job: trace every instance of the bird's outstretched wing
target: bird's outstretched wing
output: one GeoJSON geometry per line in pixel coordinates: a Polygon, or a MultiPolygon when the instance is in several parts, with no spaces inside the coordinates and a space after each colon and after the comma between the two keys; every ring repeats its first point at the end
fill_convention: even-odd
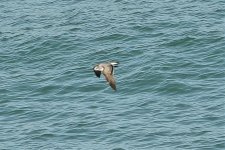
{"type": "Polygon", "coordinates": [[[103,73],[107,81],[112,88],[112,89],[116,90],[116,85],[115,80],[113,76],[113,67],[110,63],[110,65],[105,66],[103,73]]]}
{"type": "Polygon", "coordinates": [[[112,74],[104,74],[107,81],[112,88],[113,89],[116,91],[116,83],[114,78],[112,74]]]}

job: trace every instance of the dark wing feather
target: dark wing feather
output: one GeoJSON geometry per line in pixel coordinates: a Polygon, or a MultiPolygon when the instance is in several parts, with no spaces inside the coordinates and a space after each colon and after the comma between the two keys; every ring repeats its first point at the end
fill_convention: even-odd
{"type": "Polygon", "coordinates": [[[112,64],[111,67],[111,75],[113,75],[114,68],[112,64]]]}
{"type": "Polygon", "coordinates": [[[101,72],[102,71],[98,71],[94,70],[96,76],[100,78],[101,72]]]}

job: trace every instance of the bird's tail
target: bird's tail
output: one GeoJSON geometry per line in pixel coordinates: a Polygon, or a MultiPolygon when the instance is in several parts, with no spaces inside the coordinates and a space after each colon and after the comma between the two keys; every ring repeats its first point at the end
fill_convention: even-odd
{"type": "Polygon", "coordinates": [[[115,67],[117,67],[119,63],[120,62],[113,61],[115,62],[111,62],[109,63],[115,67]]]}

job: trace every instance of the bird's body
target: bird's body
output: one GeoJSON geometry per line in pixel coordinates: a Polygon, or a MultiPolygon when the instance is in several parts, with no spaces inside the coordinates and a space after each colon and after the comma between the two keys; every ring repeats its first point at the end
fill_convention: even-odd
{"type": "Polygon", "coordinates": [[[112,89],[116,90],[116,84],[115,80],[113,76],[114,70],[114,66],[115,68],[118,64],[118,62],[111,62],[109,63],[101,63],[96,65],[93,69],[95,73],[96,76],[100,78],[101,72],[104,75],[106,80],[112,88],[112,89]]]}

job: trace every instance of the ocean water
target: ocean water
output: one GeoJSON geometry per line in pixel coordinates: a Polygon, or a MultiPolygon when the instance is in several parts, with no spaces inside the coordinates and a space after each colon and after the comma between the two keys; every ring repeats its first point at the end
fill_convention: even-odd
{"type": "Polygon", "coordinates": [[[225,150],[225,145],[225,14],[225,1],[219,0],[208,1],[182,0],[151,1],[117,0],[38,0],[1,0],[0,7],[0,142],[0,149],[5,150],[25,149],[88,150],[172,150],[176,149],[207,150],[225,150]],[[97,78],[94,74],[92,69],[95,64],[106,61],[120,61],[119,66],[115,70],[117,89],[116,93],[107,85],[104,77],[97,78]]]}

